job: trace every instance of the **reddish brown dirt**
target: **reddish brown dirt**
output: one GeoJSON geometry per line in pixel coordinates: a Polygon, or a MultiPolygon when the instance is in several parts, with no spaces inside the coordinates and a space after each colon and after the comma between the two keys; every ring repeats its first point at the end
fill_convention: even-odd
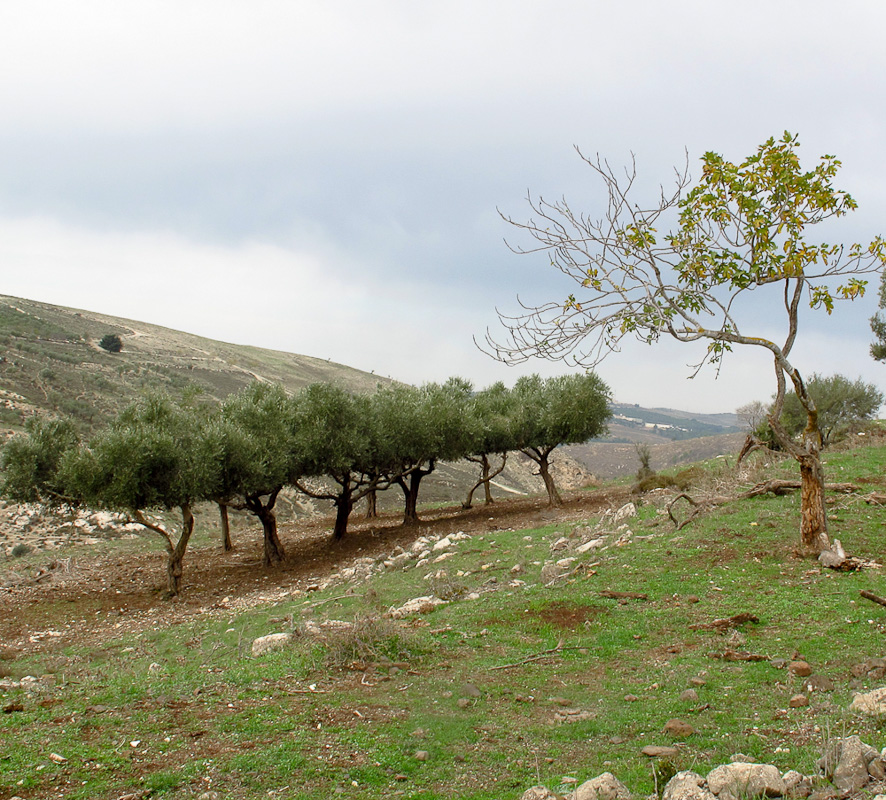
{"type": "Polygon", "coordinates": [[[331,519],[318,519],[280,527],[280,533],[288,558],[280,567],[263,567],[260,539],[238,542],[236,551],[227,554],[216,548],[194,549],[186,555],[183,593],[172,600],[161,599],[165,573],[165,554],[161,551],[140,555],[103,554],[88,562],[81,559],[74,572],[26,586],[0,589],[0,644],[16,656],[30,652],[50,652],[73,644],[92,645],[150,628],[179,624],[213,613],[230,613],[230,609],[267,604],[296,590],[305,591],[331,573],[360,557],[385,555],[423,535],[444,535],[458,531],[475,535],[498,529],[523,529],[563,522],[578,522],[589,515],[628,502],[628,490],[620,487],[590,492],[577,492],[566,496],[563,508],[550,509],[543,498],[507,500],[469,510],[453,507],[425,512],[419,525],[404,527],[398,515],[387,514],[371,521],[356,518],[343,542],[331,541],[331,519]]]}

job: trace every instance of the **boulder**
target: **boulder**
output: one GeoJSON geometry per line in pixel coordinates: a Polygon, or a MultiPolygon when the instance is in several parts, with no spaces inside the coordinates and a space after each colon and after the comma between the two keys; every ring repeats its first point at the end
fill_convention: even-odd
{"type": "Polygon", "coordinates": [[[276,633],[260,637],[254,640],[252,644],[252,655],[257,657],[273,651],[282,649],[288,645],[292,640],[293,636],[289,633],[276,633]]]}
{"type": "Polygon", "coordinates": [[[437,607],[446,604],[446,601],[434,596],[421,596],[408,601],[403,605],[398,608],[392,609],[389,613],[390,618],[399,619],[414,614],[428,613],[437,607]]]}
{"type": "Polygon", "coordinates": [[[717,767],[708,774],[707,781],[709,790],[723,800],[740,800],[740,798],[765,796],[774,797],[783,796],[786,790],[785,783],[778,769],[773,765],[737,762],[717,767]]]}
{"type": "Polygon", "coordinates": [[[705,779],[700,775],[692,771],[682,771],[673,776],[666,785],[662,794],[662,800],[715,800],[715,796],[705,787],[705,779]]]}
{"type": "Polygon", "coordinates": [[[526,790],[521,797],[521,800],[557,800],[557,796],[551,791],[544,786],[538,785],[526,790]]]}
{"type": "Polygon", "coordinates": [[[856,694],[849,708],[852,711],[868,715],[877,717],[886,715],[886,687],[882,687],[869,692],[856,694]]]}
{"type": "Polygon", "coordinates": [[[870,777],[867,766],[881,755],[876,749],[862,742],[857,735],[830,742],[818,765],[824,775],[829,778],[838,789],[845,793],[853,793],[869,783],[870,777]]]}
{"type": "Polygon", "coordinates": [[[627,787],[616,778],[612,773],[607,772],[581,784],[576,790],[573,796],[573,800],[632,800],[631,794],[627,787]]]}

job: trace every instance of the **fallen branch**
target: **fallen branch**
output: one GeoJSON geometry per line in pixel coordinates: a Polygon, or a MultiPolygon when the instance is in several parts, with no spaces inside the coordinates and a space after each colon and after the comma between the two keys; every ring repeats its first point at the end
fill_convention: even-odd
{"type": "Polygon", "coordinates": [[[520,666],[552,656],[568,650],[582,649],[578,646],[572,647],[564,647],[562,639],[555,647],[524,659],[518,662],[495,666],[487,669],[490,671],[503,670],[520,666]]]}
{"type": "Polygon", "coordinates": [[[709,657],[726,661],[734,662],[738,661],[747,662],[754,662],[769,661],[768,656],[763,655],[737,651],[731,649],[727,649],[722,653],[708,653],[709,657]]]}
{"type": "Polygon", "coordinates": [[[872,493],[865,498],[865,502],[868,504],[879,505],[886,505],[886,494],[872,493]]]}
{"type": "Polygon", "coordinates": [[[690,630],[714,630],[724,632],[749,622],[757,623],[759,620],[757,616],[750,613],[744,612],[728,618],[721,618],[705,623],[697,623],[688,626],[690,630]]]}
{"type": "Polygon", "coordinates": [[[648,600],[648,595],[642,593],[624,592],[606,590],[598,592],[598,596],[603,598],[620,600],[625,599],[648,600]]]}
{"type": "Polygon", "coordinates": [[[865,590],[861,590],[860,595],[864,598],[883,606],[886,606],[886,599],[885,599],[870,592],[865,590]]]}

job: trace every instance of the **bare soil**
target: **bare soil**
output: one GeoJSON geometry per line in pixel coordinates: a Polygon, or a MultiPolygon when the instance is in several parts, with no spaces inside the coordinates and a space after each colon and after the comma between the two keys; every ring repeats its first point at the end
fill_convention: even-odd
{"type": "Polygon", "coordinates": [[[545,498],[519,498],[464,510],[457,506],[424,512],[420,524],[404,527],[399,514],[385,514],[373,520],[355,519],[344,541],[331,541],[332,518],[318,518],[281,526],[279,530],[288,558],[280,567],[263,567],[261,537],[236,543],[235,552],[225,553],[216,546],[190,550],[185,559],[184,590],[179,597],[164,601],[165,554],[161,549],[145,554],[97,553],[93,560],[81,559],[67,570],[55,570],[47,579],[23,586],[0,589],[0,643],[9,656],[54,651],[75,643],[90,646],[150,628],[186,623],[200,617],[271,603],[297,590],[306,591],[358,557],[381,557],[409,545],[421,535],[444,535],[460,531],[473,535],[501,529],[520,529],[583,521],[587,516],[628,502],[629,490],[623,486],[566,494],[562,508],[549,509],[545,498]]]}

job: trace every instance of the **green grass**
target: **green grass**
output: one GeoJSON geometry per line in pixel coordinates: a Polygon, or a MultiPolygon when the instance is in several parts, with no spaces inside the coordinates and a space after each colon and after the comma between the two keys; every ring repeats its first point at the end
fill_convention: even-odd
{"type": "MultiPolygon", "coordinates": [[[[609,770],[640,796],[654,792],[653,764],[639,752],[646,744],[679,744],[675,768],[705,772],[737,752],[811,775],[826,736],[851,732],[879,748],[883,725],[847,713],[853,687],[874,688],[876,681],[852,678],[852,665],[883,654],[884,612],[858,596],[861,588],[886,596],[886,576],[876,569],[836,574],[794,555],[799,514],[797,497],[763,497],[725,504],[676,532],[651,495],[628,523],[634,537],[616,548],[617,530],[603,526],[608,548],[577,557],[566,576],[546,583],[545,565],[571,554],[550,549],[576,522],[526,530],[489,532],[460,542],[448,561],[379,573],[371,581],[335,587],[260,609],[153,631],[90,649],[71,647],[51,689],[29,696],[21,690],[6,691],[0,703],[20,702],[24,710],[0,714],[0,790],[32,797],[98,797],[146,789],[156,798],[191,798],[210,788],[227,797],[288,796],[311,799],[342,792],[350,797],[467,798],[478,800],[516,796],[539,781],[556,790],[566,775],[582,781],[609,770]],[[305,635],[285,650],[252,659],[248,645],[254,637],[326,619],[363,620],[359,634],[339,634],[323,644],[305,635]],[[788,659],[800,654],[837,685],[835,691],[812,693],[807,708],[789,709],[788,700],[803,687],[801,680],[768,662],[722,660],[727,650],[788,659]],[[458,588],[451,603],[402,622],[379,620],[377,614],[435,587],[458,588]],[[760,619],[726,635],[689,626],[744,611],[760,619]],[[697,732],[679,743],[661,732],[667,719],[684,718],[697,732]],[[647,599],[612,600],[599,595],[606,590],[645,594],[647,599]],[[694,677],[702,680],[696,701],[680,699],[694,677]],[[68,761],[55,764],[49,753],[62,754],[68,761]]],[[[831,534],[859,557],[880,559],[885,511],[854,496],[837,495],[831,507],[831,534]]],[[[868,447],[827,454],[828,479],[857,482],[867,491],[881,487],[886,448],[868,447]]],[[[46,672],[50,657],[35,655],[5,665],[19,675],[46,672]]],[[[703,466],[711,481],[727,477],[722,463],[703,466]]]]}

